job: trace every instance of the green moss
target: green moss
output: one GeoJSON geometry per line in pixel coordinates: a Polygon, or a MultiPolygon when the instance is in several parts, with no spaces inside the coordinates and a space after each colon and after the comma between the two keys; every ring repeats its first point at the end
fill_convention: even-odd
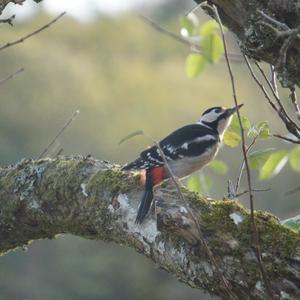
{"type": "MultiPolygon", "coordinates": [[[[271,255],[273,254],[280,257],[292,257],[295,255],[297,247],[300,247],[300,238],[298,233],[280,224],[279,220],[271,214],[266,212],[259,211],[255,213],[256,226],[259,234],[261,245],[262,251],[268,251],[271,255]]],[[[241,229],[249,231],[251,227],[251,221],[249,216],[243,223],[243,225],[241,229]],[[249,228],[247,230],[246,226],[249,228]]]]}
{"type": "Polygon", "coordinates": [[[138,174],[135,176],[129,175],[123,172],[118,168],[111,168],[113,169],[108,169],[104,171],[100,171],[91,178],[87,184],[86,187],[87,192],[100,190],[105,191],[109,191],[113,194],[124,193],[137,187],[139,178],[138,174]]]}
{"type": "Polygon", "coordinates": [[[224,233],[233,233],[237,231],[238,227],[233,221],[230,217],[230,214],[234,212],[243,215],[247,215],[247,211],[236,201],[231,201],[210,201],[211,207],[208,213],[201,216],[202,221],[205,225],[208,230],[212,230],[217,231],[224,233]]]}

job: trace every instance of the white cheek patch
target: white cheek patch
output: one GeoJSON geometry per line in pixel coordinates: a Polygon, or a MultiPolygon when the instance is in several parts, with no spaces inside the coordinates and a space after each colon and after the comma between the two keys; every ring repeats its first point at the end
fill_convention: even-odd
{"type": "Polygon", "coordinates": [[[222,111],[218,113],[214,112],[216,111],[212,111],[208,113],[201,117],[200,121],[205,121],[203,122],[211,123],[218,119],[219,116],[223,113],[222,111]]]}

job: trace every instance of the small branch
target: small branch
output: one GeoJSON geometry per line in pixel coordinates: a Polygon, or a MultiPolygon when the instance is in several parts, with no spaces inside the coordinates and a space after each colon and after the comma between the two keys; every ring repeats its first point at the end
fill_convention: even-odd
{"type": "Polygon", "coordinates": [[[53,139],[45,148],[40,154],[38,157],[38,159],[40,159],[46,155],[50,148],[62,134],[67,128],[76,118],[79,115],[80,111],[78,110],[76,110],[69,120],[66,123],[59,131],[55,137],[53,139]]]}
{"type": "MultiPolygon", "coordinates": [[[[235,190],[236,195],[238,192],[241,179],[245,164],[245,160],[243,159],[240,169],[239,176],[238,176],[236,185],[235,190]]],[[[259,135],[255,136],[250,144],[247,148],[246,150],[246,154],[247,156],[249,152],[254,145],[257,140],[258,136],[259,135]]]]}
{"type": "Polygon", "coordinates": [[[276,20],[263,12],[264,11],[258,10],[257,10],[259,14],[272,23],[276,26],[280,28],[282,30],[290,30],[290,28],[285,24],[276,20]]]}
{"type": "Polygon", "coordinates": [[[290,196],[298,192],[300,192],[300,186],[299,186],[295,188],[286,192],[285,195],[286,196],[290,196]]]}
{"type": "MultiPolygon", "coordinates": [[[[242,149],[245,163],[247,178],[249,194],[251,222],[253,243],[254,243],[255,252],[258,264],[266,289],[268,298],[272,300],[274,294],[267,276],[266,271],[263,265],[260,247],[259,236],[254,216],[254,205],[252,189],[251,176],[247,155],[247,151],[245,137],[244,129],[243,127],[239,110],[237,109],[237,114],[240,128],[241,132],[242,142],[242,149]]],[[[227,50],[227,46],[221,20],[217,8],[214,4],[212,8],[214,13],[219,24],[223,42],[225,55],[228,71],[230,78],[233,96],[235,107],[238,108],[238,104],[235,85],[235,82],[227,50]]]]}
{"type": "Polygon", "coordinates": [[[265,97],[270,105],[276,113],[278,113],[278,109],[274,103],[273,102],[270,96],[266,90],[264,86],[258,78],[254,72],[252,67],[247,57],[247,56],[244,55],[244,58],[246,62],[246,64],[249,70],[251,75],[255,81],[262,91],[265,96],[265,97]]]}
{"type": "Polygon", "coordinates": [[[276,39],[284,37],[287,37],[280,48],[279,57],[276,67],[280,70],[280,69],[284,69],[286,65],[286,62],[287,52],[290,47],[292,43],[296,38],[300,39],[300,34],[299,36],[300,28],[300,27],[295,28],[293,29],[289,28],[286,24],[280,22],[274,19],[263,12],[259,10],[258,9],[259,14],[272,23],[273,25],[263,22],[259,22],[259,23],[264,25],[271,29],[275,32],[276,36],[276,39]],[[274,25],[281,28],[282,32],[272,26],[274,25]]]}
{"type": "Polygon", "coordinates": [[[278,93],[273,87],[272,83],[270,81],[267,77],[263,69],[262,69],[257,61],[255,61],[255,64],[259,70],[263,77],[267,83],[276,101],[279,108],[278,110],[278,114],[281,119],[285,125],[288,131],[295,136],[300,140],[300,128],[292,119],[288,114],[282,103],[278,93]]]}
{"type": "Polygon", "coordinates": [[[11,26],[13,26],[13,20],[14,20],[16,16],[14,15],[11,16],[11,17],[4,19],[0,19],[0,23],[6,23],[10,25],[11,26]]]}
{"type": "Polygon", "coordinates": [[[44,30],[48,28],[53,24],[56,22],[66,14],[66,12],[63,12],[60,14],[54,19],[48,23],[36,30],[14,41],[8,43],[2,46],[0,46],[0,51],[5,49],[7,48],[23,42],[28,39],[44,30]]]}
{"type": "MultiPolygon", "coordinates": [[[[180,43],[188,46],[192,48],[195,52],[202,53],[203,51],[201,47],[201,46],[190,41],[189,40],[182,37],[181,36],[169,31],[158,24],[149,18],[145,16],[141,15],[141,19],[147,24],[149,25],[157,31],[175,40],[180,43]]],[[[229,55],[233,61],[237,63],[241,63],[243,60],[241,59],[241,55],[233,53],[230,53],[229,55]]]]}
{"type": "MultiPolygon", "coordinates": [[[[252,189],[252,192],[264,192],[271,191],[271,189],[269,188],[265,189],[252,189]]],[[[249,190],[244,190],[246,191],[241,192],[236,195],[236,198],[241,196],[247,193],[249,193],[249,190]]]]}
{"type": "Polygon", "coordinates": [[[279,97],[278,87],[277,85],[276,74],[275,67],[272,65],[270,65],[271,75],[271,82],[273,89],[275,92],[276,97],[280,98],[279,97]]]}
{"type": "Polygon", "coordinates": [[[1,85],[12,79],[12,78],[21,73],[25,70],[24,69],[23,67],[19,69],[18,70],[7,77],[1,80],[0,81],[0,85],[1,85]]]}
{"type": "Polygon", "coordinates": [[[195,12],[197,11],[195,10],[198,10],[201,6],[201,4],[198,4],[185,13],[185,16],[187,16],[195,12]]]}
{"type": "Polygon", "coordinates": [[[300,120],[300,109],[297,101],[297,97],[295,89],[295,87],[291,87],[290,90],[291,92],[289,96],[295,109],[298,120],[300,120]]]}
{"type": "Polygon", "coordinates": [[[294,144],[300,144],[300,140],[297,140],[283,136],[279,134],[273,134],[273,136],[281,139],[294,144]]]}

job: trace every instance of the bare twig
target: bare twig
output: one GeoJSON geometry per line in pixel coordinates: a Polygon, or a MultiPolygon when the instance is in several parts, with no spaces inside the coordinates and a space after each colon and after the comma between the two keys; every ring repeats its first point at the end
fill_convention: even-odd
{"type": "Polygon", "coordinates": [[[250,73],[255,81],[262,91],[265,96],[265,97],[270,105],[276,113],[278,113],[278,109],[274,103],[272,99],[266,90],[264,86],[260,81],[254,72],[252,67],[247,57],[247,56],[244,55],[244,58],[246,62],[246,64],[250,72],[250,73]]]}
{"type": "MultiPolygon", "coordinates": [[[[243,127],[239,110],[237,109],[237,114],[240,128],[241,132],[242,142],[242,149],[245,162],[249,194],[251,220],[252,234],[255,251],[256,256],[261,274],[267,291],[268,298],[273,300],[273,292],[265,270],[262,260],[261,252],[260,248],[259,237],[254,216],[254,207],[253,194],[252,189],[251,176],[247,154],[247,150],[246,145],[244,129],[243,127]]],[[[226,61],[231,82],[234,103],[236,108],[238,107],[237,95],[236,94],[235,82],[227,50],[227,47],[223,27],[217,8],[214,4],[213,7],[208,6],[214,13],[219,24],[223,42],[226,61]]]]}
{"type": "Polygon", "coordinates": [[[275,67],[272,65],[270,65],[271,75],[271,82],[273,89],[274,90],[277,97],[279,98],[278,86],[277,85],[276,74],[275,67]]]}
{"type": "Polygon", "coordinates": [[[273,136],[281,139],[294,144],[300,144],[300,140],[297,140],[283,136],[279,134],[273,134],[273,136]]]}
{"type": "Polygon", "coordinates": [[[293,105],[296,112],[297,117],[300,121],[300,109],[297,101],[297,97],[295,89],[295,87],[291,87],[290,90],[291,92],[289,96],[291,100],[293,105]]]}
{"type": "Polygon", "coordinates": [[[299,186],[295,188],[286,192],[285,195],[286,196],[290,196],[300,191],[300,186],[299,186]]]}
{"type": "Polygon", "coordinates": [[[292,119],[287,112],[282,103],[278,93],[274,87],[257,61],[256,60],[255,64],[259,70],[263,77],[267,83],[276,101],[279,108],[277,113],[285,125],[288,131],[299,139],[300,139],[300,128],[292,119]]]}
{"type": "MultiPolygon", "coordinates": [[[[245,165],[245,159],[243,159],[240,169],[239,175],[237,179],[235,190],[236,195],[237,194],[239,189],[239,187],[242,175],[245,165]]],[[[257,139],[259,135],[255,136],[250,144],[247,148],[246,150],[246,154],[247,156],[249,152],[254,145],[257,140],[257,139]]]]}
{"type": "Polygon", "coordinates": [[[199,4],[198,4],[194,7],[190,9],[190,10],[185,13],[185,16],[187,16],[193,13],[201,7],[201,3],[199,4]]]}
{"type": "MultiPolygon", "coordinates": [[[[201,47],[197,44],[194,43],[189,40],[182,37],[181,36],[169,31],[158,24],[149,18],[145,16],[141,15],[141,19],[147,24],[149,25],[157,31],[164,34],[177,41],[192,48],[194,52],[202,53],[203,51],[201,47]]],[[[241,55],[240,55],[236,53],[230,53],[229,55],[233,61],[237,63],[241,63],[243,60],[241,59],[241,55]]]]}
{"type": "Polygon", "coordinates": [[[278,21],[266,14],[262,11],[261,10],[257,10],[259,14],[272,23],[276,26],[280,28],[282,30],[290,30],[290,28],[285,24],[278,21]]]}
{"type": "Polygon", "coordinates": [[[267,20],[272,23],[272,24],[261,21],[259,23],[265,26],[266,26],[274,31],[276,35],[276,39],[281,38],[286,38],[283,43],[280,49],[280,53],[278,61],[276,65],[278,69],[280,69],[284,68],[286,64],[286,60],[287,52],[290,47],[292,43],[296,38],[300,39],[300,26],[297,27],[292,29],[288,26],[287,25],[276,20],[270,16],[259,10],[257,12],[267,20]],[[277,28],[273,27],[274,24],[277,28]],[[279,26],[280,30],[277,29],[279,26]]]}
{"type": "Polygon", "coordinates": [[[58,149],[60,150],[55,154],[55,158],[56,157],[60,156],[63,152],[63,148],[58,149]]]}
{"type": "Polygon", "coordinates": [[[38,159],[40,159],[48,152],[50,148],[56,141],[66,129],[76,118],[79,115],[80,111],[78,110],[76,110],[72,116],[66,123],[59,131],[57,134],[53,139],[45,148],[38,157],[38,159]]]}
{"type": "Polygon", "coordinates": [[[11,26],[13,26],[13,20],[15,19],[16,15],[15,14],[10,17],[5,19],[0,19],[0,23],[6,23],[10,25],[11,26]]]}
{"type": "Polygon", "coordinates": [[[34,31],[14,41],[8,43],[2,46],[0,46],[0,51],[5,49],[7,48],[23,42],[33,36],[48,28],[53,24],[56,22],[66,14],[66,12],[63,12],[60,14],[50,22],[46,24],[34,31]]]}
{"type": "Polygon", "coordinates": [[[265,96],[265,97],[272,108],[281,119],[284,123],[288,131],[300,140],[300,133],[299,128],[287,114],[283,106],[282,106],[280,98],[277,97],[272,85],[259,65],[258,66],[259,69],[266,80],[275,98],[277,103],[280,107],[279,108],[276,106],[268,92],[266,90],[264,86],[258,78],[254,72],[250,63],[247,57],[244,54],[244,58],[246,62],[246,64],[253,78],[262,91],[265,96]]]}
{"type": "MultiPolygon", "coordinates": [[[[272,190],[269,188],[265,189],[252,189],[252,192],[266,192],[272,190]]],[[[250,191],[246,190],[244,191],[239,193],[234,197],[239,197],[249,192],[250,191]]]]}
{"type": "Polygon", "coordinates": [[[3,79],[0,80],[0,85],[4,84],[5,83],[14,77],[18,74],[22,73],[24,70],[23,66],[22,68],[18,69],[18,70],[7,77],[3,79]]]}

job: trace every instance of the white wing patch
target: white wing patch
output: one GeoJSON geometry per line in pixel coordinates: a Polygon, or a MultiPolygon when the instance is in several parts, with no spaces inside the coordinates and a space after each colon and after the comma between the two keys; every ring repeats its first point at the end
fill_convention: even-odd
{"type": "Polygon", "coordinates": [[[186,143],[182,144],[181,148],[186,149],[187,151],[188,147],[188,146],[190,142],[184,142],[186,143]]]}
{"type": "Polygon", "coordinates": [[[187,150],[190,144],[196,143],[200,143],[205,141],[216,140],[216,137],[212,135],[204,135],[206,136],[198,137],[188,142],[183,143],[181,146],[182,149],[186,149],[187,150]]]}

